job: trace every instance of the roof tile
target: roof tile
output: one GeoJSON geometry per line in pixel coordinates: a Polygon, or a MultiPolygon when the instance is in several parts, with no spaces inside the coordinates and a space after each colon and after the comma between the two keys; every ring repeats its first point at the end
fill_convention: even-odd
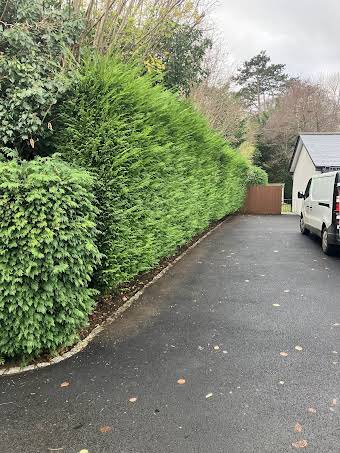
{"type": "Polygon", "coordinates": [[[301,134],[300,137],[316,167],[340,167],[340,133],[318,133],[314,134],[301,134]]]}

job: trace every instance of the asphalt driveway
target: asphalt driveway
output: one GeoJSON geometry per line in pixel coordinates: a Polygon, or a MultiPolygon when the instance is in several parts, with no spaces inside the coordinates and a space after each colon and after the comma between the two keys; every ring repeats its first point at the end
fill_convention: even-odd
{"type": "Polygon", "coordinates": [[[50,367],[16,376],[0,377],[0,453],[35,453],[55,451],[77,453],[84,449],[91,453],[241,453],[290,452],[299,449],[317,453],[340,452],[340,381],[339,370],[340,334],[340,257],[325,258],[317,241],[298,233],[298,219],[292,216],[272,217],[240,216],[226,222],[199,246],[192,250],[161,279],[146,291],[139,301],[77,356],[50,367]]]}

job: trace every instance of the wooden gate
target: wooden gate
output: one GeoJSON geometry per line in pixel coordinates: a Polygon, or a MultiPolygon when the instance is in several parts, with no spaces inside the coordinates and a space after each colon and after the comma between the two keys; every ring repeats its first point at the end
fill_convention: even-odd
{"type": "Polygon", "coordinates": [[[282,204],[282,187],[278,186],[269,186],[254,186],[249,189],[246,199],[243,211],[246,214],[272,214],[277,215],[281,214],[282,204]]]}

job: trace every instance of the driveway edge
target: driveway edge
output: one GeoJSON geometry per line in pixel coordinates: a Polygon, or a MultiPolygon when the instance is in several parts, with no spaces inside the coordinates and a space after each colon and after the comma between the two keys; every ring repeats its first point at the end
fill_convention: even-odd
{"type": "Polygon", "coordinates": [[[161,278],[193,249],[219,228],[223,224],[227,221],[233,218],[233,216],[231,216],[223,220],[196,241],[170,263],[141,289],[128,300],[120,307],[117,310],[114,315],[107,318],[101,325],[94,328],[87,337],[80,341],[68,351],[55,357],[46,363],[46,361],[38,363],[34,365],[30,365],[23,367],[11,367],[0,370],[0,376],[4,376],[20,374],[26,372],[43,368],[50,366],[65,360],[77,354],[87,347],[90,342],[109,325],[111,324],[121,315],[127,310],[141,297],[145,290],[156,282],[161,278]]]}

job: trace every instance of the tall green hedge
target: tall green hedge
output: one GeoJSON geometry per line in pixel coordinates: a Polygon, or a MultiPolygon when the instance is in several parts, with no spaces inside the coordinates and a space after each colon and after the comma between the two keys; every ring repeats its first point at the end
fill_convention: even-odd
{"type": "Polygon", "coordinates": [[[77,330],[87,322],[88,315],[93,305],[94,290],[87,288],[94,268],[99,262],[100,255],[95,244],[97,208],[93,204],[93,197],[91,193],[92,179],[87,172],[71,168],[66,164],[54,159],[39,159],[29,162],[16,162],[0,163],[0,356],[7,357],[35,355],[43,351],[56,350],[59,346],[71,344],[75,340],[77,330]]]}
{"type": "Polygon", "coordinates": [[[67,160],[94,171],[98,177],[97,194],[102,211],[101,218],[103,235],[100,246],[106,256],[99,283],[112,287],[129,280],[136,275],[153,267],[161,258],[174,252],[176,248],[204,229],[213,221],[238,210],[243,203],[250,166],[246,159],[230,149],[220,135],[211,130],[202,116],[195,111],[191,105],[160,86],[155,86],[149,76],[140,76],[139,69],[128,66],[108,57],[96,57],[85,62],[73,91],[69,93],[61,107],[54,137],[55,150],[62,154],[67,160]]]}

